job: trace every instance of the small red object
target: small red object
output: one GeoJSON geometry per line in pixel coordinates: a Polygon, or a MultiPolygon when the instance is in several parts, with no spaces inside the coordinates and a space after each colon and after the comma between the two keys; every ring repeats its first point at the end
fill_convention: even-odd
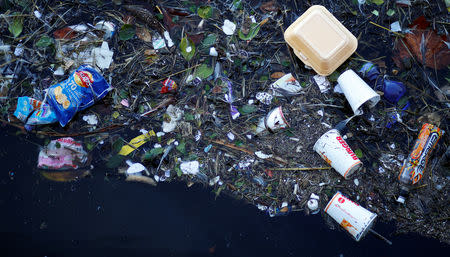
{"type": "Polygon", "coordinates": [[[177,88],[177,84],[172,80],[168,78],[164,81],[163,82],[163,86],[159,92],[163,94],[171,92],[175,92],[177,88]]]}

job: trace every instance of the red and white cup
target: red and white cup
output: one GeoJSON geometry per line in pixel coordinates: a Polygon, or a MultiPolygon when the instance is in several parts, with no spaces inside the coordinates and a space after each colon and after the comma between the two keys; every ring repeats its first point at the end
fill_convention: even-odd
{"type": "Polygon", "coordinates": [[[363,164],[345,141],[340,134],[338,130],[332,129],[327,132],[320,137],[316,142],[313,148],[320,156],[340,174],[346,179],[362,167],[363,164]]]}
{"type": "Polygon", "coordinates": [[[347,198],[338,191],[329,202],[324,210],[330,216],[348,232],[349,232],[356,241],[358,241],[365,236],[372,226],[378,214],[373,213],[347,198]]]}
{"type": "Polygon", "coordinates": [[[264,122],[265,126],[270,132],[274,132],[276,130],[282,129],[290,126],[284,115],[282,111],[282,107],[280,106],[271,110],[266,116],[264,122]]]}

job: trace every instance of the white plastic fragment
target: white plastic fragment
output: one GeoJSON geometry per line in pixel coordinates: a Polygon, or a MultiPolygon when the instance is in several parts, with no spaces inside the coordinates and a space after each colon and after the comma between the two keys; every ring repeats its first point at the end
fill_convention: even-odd
{"type": "Polygon", "coordinates": [[[335,84],[337,85],[335,86],[333,92],[336,93],[344,94],[344,91],[343,93],[341,86],[339,84],[335,84]]]}
{"type": "Polygon", "coordinates": [[[301,94],[302,88],[299,82],[293,77],[291,73],[288,73],[273,83],[270,87],[274,92],[273,95],[276,96],[293,95],[301,94]],[[279,93],[283,91],[283,94],[279,93]]]}
{"type": "Polygon", "coordinates": [[[317,113],[319,116],[323,117],[324,115],[323,111],[322,110],[318,110],[317,113]]]}
{"type": "Polygon", "coordinates": [[[385,173],[385,169],[381,166],[380,165],[378,170],[380,174],[381,174],[385,173]]]}
{"type": "Polygon", "coordinates": [[[152,44],[154,49],[156,50],[166,47],[166,44],[164,40],[159,34],[160,33],[155,33],[152,38],[152,44]]]}
{"type": "Polygon", "coordinates": [[[225,19],[224,24],[222,27],[223,32],[227,35],[233,35],[236,29],[236,24],[227,19],[225,19]]]}
{"type": "Polygon", "coordinates": [[[202,134],[200,130],[199,129],[196,133],[195,137],[195,141],[199,141],[201,138],[202,134]]]}
{"type": "Polygon", "coordinates": [[[73,25],[69,26],[69,28],[77,32],[83,32],[88,30],[88,27],[84,24],[76,24],[78,25],[73,25]]]}
{"type": "Polygon", "coordinates": [[[112,59],[114,52],[110,51],[108,43],[105,40],[99,48],[94,48],[92,51],[92,55],[94,59],[95,63],[95,65],[99,67],[101,69],[108,69],[112,61],[112,59]]]}
{"type": "Polygon", "coordinates": [[[165,38],[167,41],[167,45],[169,48],[173,46],[174,44],[174,42],[172,40],[168,31],[164,31],[164,33],[163,33],[165,38]]]}
{"type": "Polygon", "coordinates": [[[64,70],[62,66],[59,67],[55,70],[53,74],[56,76],[63,76],[64,74],[64,70]]]}
{"type": "Polygon", "coordinates": [[[187,174],[196,175],[199,171],[199,162],[197,161],[190,161],[188,162],[183,162],[180,164],[180,168],[183,173],[183,174],[187,174]]]}
{"type": "Polygon", "coordinates": [[[159,176],[155,174],[154,177],[155,181],[158,182],[160,181],[160,177],[159,176]]]}
{"type": "Polygon", "coordinates": [[[399,21],[397,21],[393,23],[390,26],[390,30],[394,32],[400,32],[402,31],[399,21]]]}
{"type": "Polygon", "coordinates": [[[165,133],[163,132],[157,132],[156,135],[157,137],[161,137],[165,135],[165,133]]]}
{"type": "Polygon", "coordinates": [[[95,26],[96,29],[101,30],[105,32],[104,37],[104,39],[107,39],[111,38],[114,34],[115,30],[115,24],[111,22],[102,20],[98,22],[97,22],[95,26]]]}
{"type": "Polygon", "coordinates": [[[355,178],[354,180],[354,184],[357,186],[359,186],[359,180],[355,178]]]}
{"type": "Polygon", "coordinates": [[[163,146],[161,144],[157,143],[155,143],[154,146],[154,148],[160,148],[163,146]]]}
{"type": "Polygon", "coordinates": [[[262,152],[262,151],[259,151],[255,152],[255,154],[258,158],[263,159],[267,159],[272,157],[274,155],[269,154],[269,155],[262,152]]]}
{"type": "Polygon", "coordinates": [[[294,185],[294,189],[293,193],[295,196],[298,192],[299,187],[297,183],[294,185]]]}
{"type": "Polygon", "coordinates": [[[229,132],[228,131],[227,136],[230,141],[233,141],[235,139],[235,135],[231,132],[229,132]]]}
{"type": "Polygon", "coordinates": [[[284,201],[281,206],[281,208],[287,207],[288,206],[288,202],[284,201]]]}
{"type": "Polygon", "coordinates": [[[163,121],[162,128],[163,132],[168,133],[174,131],[177,125],[179,120],[181,120],[182,117],[184,112],[180,109],[179,108],[174,106],[175,105],[170,105],[167,107],[166,114],[170,117],[170,121],[163,121]]]}
{"type": "Polygon", "coordinates": [[[307,203],[307,207],[312,211],[311,214],[315,214],[319,212],[319,203],[320,197],[317,195],[313,193],[310,196],[310,198],[307,203]]]}
{"type": "Polygon", "coordinates": [[[316,74],[313,78],[316,83],[317,84],[319,88],[321,93],[325,93],[329,91],[330,87],[330,83],[325,76],[317,75],[316,74]]]}
{"type": "Polygon", "coordinates": [[[209,55],[212,56],[216,57],[217,55],[218,57],[218,53],[216,49],[214,48],[216,47],[211,47],[209,51],[209,55]]]}
{"type": "Polygon", "coordinates": [[[19,43],[16,47],[14,53],[15,56],[22,56],[24,52],[24,48],[23,44],[19,43]]]}
{"type": "Polygon", "coordinates": [[[92,115],[87,115],[83,116],[83,120],[87,122],[90,125],[96,125],[98,124],[98,120],[96,115],[94,114],[90,114],[92,115]]]}
{"type": "Polygon", "coordinates": [[[167,178],[171,177],[170,176],[170,170],[166,170],[164,176],[167,178]]]}
{"type": "Polygon", "coordinates": [[[43,16],[42,15],[38,10],[36,10],[33,12],[35,17],[39,19],[43,16]]]}
{"type": "Polygon", "coordinates": [[[128,173],[126,174],[132,174],[141,173],[141,172],[146,170],[145,166],[144,166],[140,163],[134,163],[130,160],[126,160],[126,162],[129,166],[129,167],[126,172],[128,173]]]}
{"type": "Polygon", "coordinates": [[[189,46],[186,48],[186,52],[189,53],[192,51],[192,47],[190,46],[189,46]]]}
{"type": "Polygon", "coordinates": [[[215,185],[220,179],[220,176],[217,176],[215,177],[211,179],[210,178],[209,185],[211,186],[215,185]]]}
{"type": "Polygon", "coordinates": [[[257,205],[258,209],[262,211],[266,211],[268,207],[264,205],[262,205],[258,203],[257,205]]]}

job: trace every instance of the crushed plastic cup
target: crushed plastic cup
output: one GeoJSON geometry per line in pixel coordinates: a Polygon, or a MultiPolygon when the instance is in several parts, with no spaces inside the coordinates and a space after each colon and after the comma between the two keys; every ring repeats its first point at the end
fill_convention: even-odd
{"type": "Polygon", "coordinates": [[[372,108],[379,102],[380,96],[361,78],[352,70],[347,70],[339,76],[337,80],[349,103],[355,115],[361,115],[362,113],[361,107],[365,104],[369,104],[369,107],[372,108]]]}
{"type": "Polygon", "coordinates": [[[367,78],[368,80],[372,81],[376,80],[380,73],[377,66],[374,64],[370,62],[368,62],[363,65],[359,71],[362,75],[363,78],[367,78]]]}
{"type": "Polygon", "coordinates": [[[341,136],[338,130],[332,129],[327,132],[320,137],[316,142],[313,148],[320,156],[340,174],[346,179],[347,179],[355,172],[361,168],[363,164],[345,141],[341,136]]]}
{"type": "Polygon", "coordinates": [[[265,127],[271,132],[288,127],[289,127],[289,125],[283,114],[281,105],[271,110],[266,116],[264,120],[265,127]]]}
{"type": "Polygon", "coordinates": [[[395,81],[385,79],[383,82],[382,86],[382,90],[384,93],[384,97],[390,102],[394,104],[398,103],[401,98],[406,92],[406,87],[403,83],[395,81]]]}
{"type": "Polygon", "coordinates": [[[371,229],[378,214],[373,213],[357,204],[349,199],[343,195],[338,191],[329,202],[324,210],[330,216],[348,232],[357,241],[364,237],[371,229]]]}

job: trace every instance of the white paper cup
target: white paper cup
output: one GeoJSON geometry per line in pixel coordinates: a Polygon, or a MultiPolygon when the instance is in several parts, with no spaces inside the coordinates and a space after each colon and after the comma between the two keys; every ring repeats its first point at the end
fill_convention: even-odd
{"type": "Polygon", "coordinates": [[[329,202],[324,210],[328,214],[347,231],[349,232],[356,241],[358,241],[365,236],[373,224],[377,215],[355,203],[343,195],[338,191],[329,202]]]}
{"type": "Polygon", "coordinates": [[[362,110],[359,109],[363,104],[368,103],[370,108],[374,107],[380,99],[380,95],[379,95],[362,79],[352,70],[347,70],[339,76],[337,80],[349,103],[352,109],[356,115],[362,114],[362,110]]]}
{"type": "Polygon", "coordinates": [[[362,167],[362,163],[356,155],[345,141],[341,136],[338,130],[332,129],[327,132],[320,137],[316,142],[313,148],[320,156],[340,174],[346,179],[352,174],[356,171],[362,167]]]}
{"type": "Polygon", "coordinates": [[[284,128],[289,127],[289,125],[283,114],[281,105],[271,110],[266,116],[264,121],[266,127],[270,132],[274,132],[276,130],[284,128]]]}

